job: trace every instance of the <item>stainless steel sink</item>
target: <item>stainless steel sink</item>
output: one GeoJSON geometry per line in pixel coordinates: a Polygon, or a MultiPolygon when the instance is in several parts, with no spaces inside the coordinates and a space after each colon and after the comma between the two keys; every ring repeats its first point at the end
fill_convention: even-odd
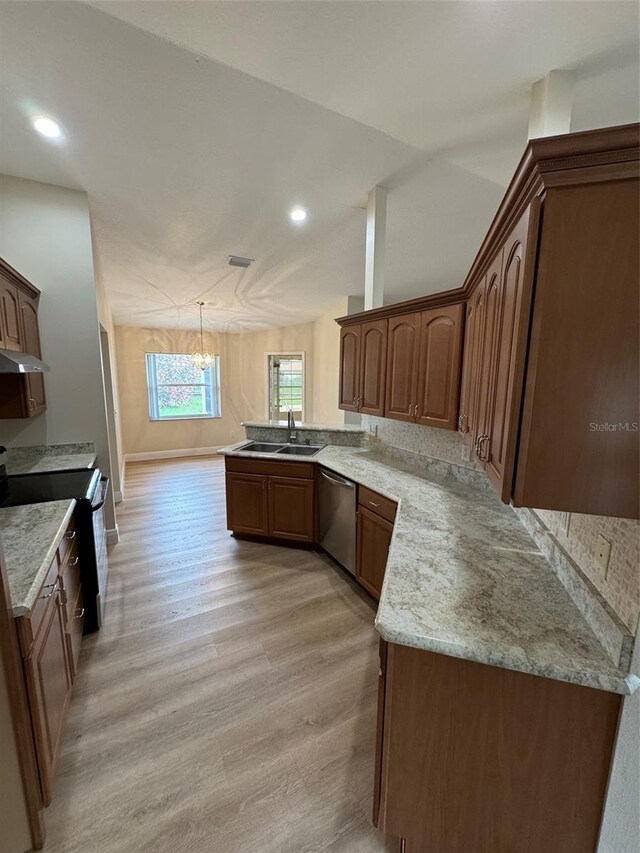
{"type": "Polygon", "coordinates": [[[258,442],[252,441],[236,449],[239,451],[245,452],[268,453],[274,453],[286,446],[284,445],[276,443],[258,442]]]}
{"type": "Polygon", "coordinates": [[[284,445],[280,450],[276,451],[278,455],[313,456],[321,450],[322,450],[325,445],[284,445]]]}

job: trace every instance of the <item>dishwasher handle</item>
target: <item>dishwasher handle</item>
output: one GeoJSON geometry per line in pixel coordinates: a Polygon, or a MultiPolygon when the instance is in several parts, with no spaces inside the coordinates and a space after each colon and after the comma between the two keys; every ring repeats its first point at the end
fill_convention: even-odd
{"type": "Polygon", "coordinates": [[[353,482],[342,478],[336,475],[334,476],[330,476],[326,473],[324,469],[320,469],[320,474],[326,479],[332,483],[336,485],[343,486],[354,490],[356,484],[353,482]]]}

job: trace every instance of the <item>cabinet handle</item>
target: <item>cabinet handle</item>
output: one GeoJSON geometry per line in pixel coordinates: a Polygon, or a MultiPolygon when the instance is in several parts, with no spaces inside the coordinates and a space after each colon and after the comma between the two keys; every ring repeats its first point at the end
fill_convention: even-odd
{"type": "Polygon", "coordinates": [[[374,502],[370,500],[367,502],[372,506],[378,508],[380,507],[380,504],[374,502]]]}
{"type": "Polygon", "coordinates": [[[73,567],[77,565],[79,561],[79,557],[77,555],[73,561],[74,562],[69,561],[68,564],[69,567],[73,567]]]}
{"type": "Polygon", "coordinates": [[[458,421],[458,429],[462,434],[467,432],[466,424],[467,416],[464,414],[460,414],[458,421]]]}
{"type": "Polygon", "coordinates": [[[69,531],[65,534],[64,538],[69,541],[73,540],[76,536],[76,530],[71,530],[73,531],[69,531]]]}
{"type": "Polygon", "coordinates": [[[352,401],[352,405],[355,407],[357,407],[357,397],[354,397],[352,401]]]}
{"type": "Polygon", "coordinates": [[[410,404],[408,410],[409,417],[413,415],[413,404],[410,404]]]}
{"type": "Polygon", "coordinates": [[[420,415],[420,409],[421,407],[419,403],[415,403],[417,404],[414,404],[414,417],[419,417],[420,415]]]}
{"type": "Polygon", "coordinates": [[[357,408],[360,409],[361,403],[361,397],[357,397],[357,408]]]}
{"type": "Polygon", "coordinates": [[[64,586],[62,586],[57,590],[60,594],[58,601],[58,606],[63,606],[67,604],[68,599],[66,590],[64,586]]]}
{"type": "Polygon", "coordinates": [[[82,609],[76,609],[73,619],[79,619],[83,618],[85,612],[85,608],[80,608],[82,609]]]}
{"type": "Polygon", "coordinates": [[[30,410],[32,412],[36,411],[37,406],[36,402],[34,398],[29,398],[30,410]]]}
{"type": "Polygon", "coordinates": [[[477,441],[478,446],[477,451],[477,455],[480,460],[484,462],[488,461],[488,454],[484,456],[483,450],[485,443],[489,443],[489,435],[486,434],[479,437],[477,441]]]}
{"type": "Polygon", "coordinates": [[[47,599],[55,595],[57,591],[57,578],[56,581],[52,583],[44,585],[41,589],[49,589],[53,588],[52,592],[40,596],[40,599],[47,599]]]}

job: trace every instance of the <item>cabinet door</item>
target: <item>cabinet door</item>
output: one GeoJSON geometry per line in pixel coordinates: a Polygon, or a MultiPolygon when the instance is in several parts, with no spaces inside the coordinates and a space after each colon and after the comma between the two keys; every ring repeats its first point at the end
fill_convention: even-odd
{"type": "MultiPolygon", "coordinates": [[[[19,299],[20,319],[22,331],[23,351],[31,355],[41,358],[41,350],[37,310],[37,301],[25,294],[19,293],[19,299]]],[[[38,373],[29,373],[24,376],[25,383],[26,409],[29,417],[42,413],[46,408],[46,402],[44,384],[44,377],[38,373]]]]}
{"type": "Polygon", "coordinates": [[[54,776],[71,688],[67,652],[67,642],[64,623],[64,608],[58,595],[50,599],[46,615],[41,625],[30,655],[25,661],[25,670],[44,805],[48,806],[52,799],[54,776]]]}
{"type": "Polygon", "coordinates": [[[406,421],[414,421],[413,408],[417,401],[417,370],[421,314],[416,313],[389,318],[387,360],[387,372],[385,398],[385,417],[406,421]]]}
{"type": "Polygon", "coordinates": [[[525,261],[530,219],[529,207],[506,241],[504,249],[504,263],[499,291],[498,321],[494,349],[490,399],[486,417],[486,432],[489,436],[482,453],[486,461],[485,471],[504,501],[508,501],[511,494],[515,455],[515,444],[522,391],[528,319],[530,309],[532,285],[532,270],[525,270],[525,261]]]}
{"type": "Polygon", "coordinates": [[[379,829],[380,817],[380,810],[382,795],[382,786],[384,743],[385,690],[386,684],[387,643],[381,638],[379,642],[379,667],[376,736],[373,805],[372,821],[375,827],[379,829]]]}
{"type": "Polygon", "coordinates": [[[267,487],[268,479],[267,475],[256,474],[232,473],[226,472],[226,492],[227,528],[235,532],[257,535],[268,535],[268,504],[267,487]]]}
{"type": "Polygon", "coordinates": [[[359,505],[358,512],[357,541],[357,557],[356,576],[361,585],[377,600],[381,592],[393,529],[393,524],[375,513],[359,505]]]}
{"type": "Polygon", "coordinates": [[[360,395],[360,355],[361,325],[355,325],[341,328],[340,360],[339,408],[349,411],[357,411],[358,396],[360,395]]]}
{"type": "Polygon", "coordinates": [[[480,390],[480,365],[482,354],[482,341],[484,330],[485,302],[486,294],[486,277],[473,290],[467,305],[467,323],[465,331],[465,343],[461,395],[459,428],[466,442],[473,446],[478,434],[478,410],[480,390]]]}
{"type": "Polygon", "coordinates": [[[473,297],[466,302],[463,359],[460,392],[460,401],[458,423],[458,430],[462,437],[468,441],[469,431],[469,413],[472,395],[474,363],[472,357],[477,331],[474,301],[473,297]]]}
{"type": "Polygon", "coordinates": [[[486,461],[486,452],[489,441],[491,384],[496,353],[496,338],[498,330],[499,316],[499,306],[502,266],[502,251],[500,251],[492,263],[487,273],[484,303],[483,332],[477,351],[479,355],[478,367],[479,371],[475,418],[476,418],[476,433],[475,450],[477,459],[484,465],[486,461]]]}
{"type": "Polygon", "coordinates": [[[270,476],[268,485],[269,507],[269,536],[295,541],[314,542],[314,481],[280,476],[270,476]]]}
{"type": "Polygon", "coordinates": [[[20,318],[18,288],[12,283],[0,275],[0,324],[2,328],[3,348],[16,351],[23,351],[23,347],[20,318]]]}
{"type": "Polygon", "coordinates": [[[460,385],[460,370],[464,312],[464,304],[459,304],[437,309],[432,309],[422,313],[420,340],[416,421],[423,424],[453,430],[457,428],[457,421],[460,385]]]}
{"type": "Polygon", "coordinates": [[[387,319],[361,324],[361,343],[359,409],[361,413],[378,416],[384,416],[384,404],[386,376],[387,335],[388,325],[387,319]]]}
{"type": "Polygon", "coordinates": [[[68,599],[65,631],[67,639],[67,646],[70,677],[74,682],[78,667],[78,662],[80,651],[84,625],[84,604],[82,587],[79,587],[75,600],[68,599]]]}

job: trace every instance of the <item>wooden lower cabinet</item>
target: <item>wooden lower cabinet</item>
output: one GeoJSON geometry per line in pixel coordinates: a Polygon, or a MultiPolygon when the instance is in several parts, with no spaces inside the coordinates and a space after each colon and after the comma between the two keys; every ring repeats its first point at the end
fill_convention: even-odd
{"type": "Polygon", "coordinates": [[[358,511],[357,538],[356,577],[358,581],[374,598],[379,599],[382,587],[393,530],[393,523],[359,504],[358,511]]]}
{"type": "Polygon", "coordinates": [[[313,478],[313,466],[306,463],[237,459],[230,456],[227,460],[226,486],[227,528],[238,534],[269,537],[295,542],[310,543],[315,542],[315,482],[313,478]]]}
{"type": "Polygon", "coordinates": [[[16,618],[16,628],[23,660],[23,666],[42,800],[46,807],[50,804],[53,796],[54,778],[73,683],[77,672],[84,620],[81,578],[75,538],[75,526],[72,520],[41,587],[40,592],[29,614],[16,618]]]}
{"type": "Polygon", "coordinates": [[[51,802],[53,793],[53,781],[72,684],[72,677],[69,671],[67,639],[64,608],[57,594],[51,600],[30,654],[24,662],[31,716],[44,805],[48,806],[51,802]]]}
{"type": "Polygon", "coordinates": [[[379,829],[405,840],[406,853],[467,853],[547,853],[552,850],[567,853],[595,853],[604,804],[622,697],[610,693],[389,643],[382,653],[377,762],[374,795],[374,821],[379,829]]]}
{"type": "Polygon", "coordinates": [[[270,476],[268,484],[269,512],[269,536],[294,541],[313,542],[315,538],[314,511],[314,481],[310,480],[276,476],[270,476]]]}
{"type": "Polygon", "coordinates": [[[266,475],[260,474],[226,472],[226,493],[227,527],[235,532],[253,535],[268,535],[269,530],[268,519],[268,500],[267,487],[268,479],[266,475]]]}

